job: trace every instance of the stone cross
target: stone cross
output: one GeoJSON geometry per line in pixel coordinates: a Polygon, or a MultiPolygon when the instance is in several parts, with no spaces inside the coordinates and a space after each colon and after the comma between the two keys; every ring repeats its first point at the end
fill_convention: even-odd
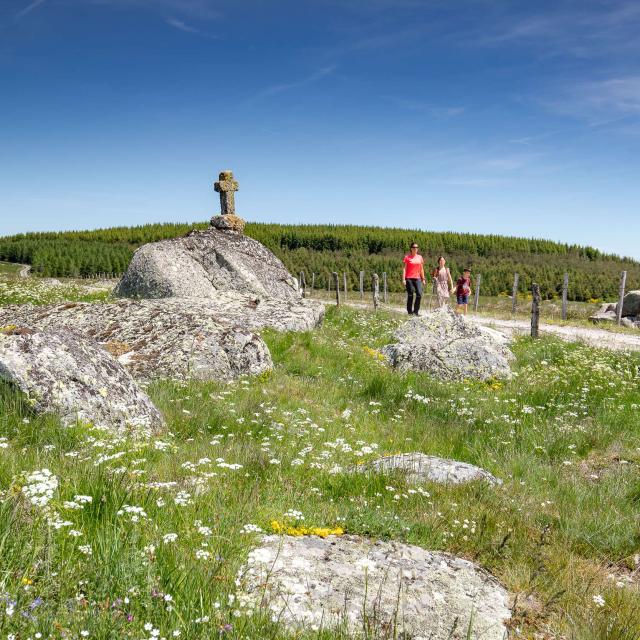
{"type": "Polygon", "coordinates": [[[219,175],[219,181],[214,183],[214,190],[220,194],[221,211],[221,215],[235,215],[235,207],[234,192],[238,190],[239,188],[238,182],[233,178],[233,173],[230,171],[222,171],[219,175]]]}

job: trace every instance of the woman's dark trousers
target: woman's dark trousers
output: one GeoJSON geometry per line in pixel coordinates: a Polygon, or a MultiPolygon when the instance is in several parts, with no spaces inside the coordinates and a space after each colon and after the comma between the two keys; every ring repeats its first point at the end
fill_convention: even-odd
{"type": "Polygon", "coordinates": [[[407,312],[410,314],[418,314],[420,307],[423,289],[421,279],[406,279],[407,301],[407,312]]]}

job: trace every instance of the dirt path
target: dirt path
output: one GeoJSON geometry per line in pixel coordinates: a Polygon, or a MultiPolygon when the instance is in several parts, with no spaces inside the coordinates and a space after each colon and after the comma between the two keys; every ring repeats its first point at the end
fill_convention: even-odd
{"type": "Polygon", "coordinates": [[[31,266],[29,265],[23,265],[20,270],[18,274],[20,278],[27,278],[30,276],[31,266]]]}
{"type": "MultiPolygon", "coordinates": [[[[564,340],[575,342],[583,342],[592,346],[606,348],[614,350],[640,351],[640,330],[637,335],[622,333],[616,333],[601,329],[540,323],[540,333],[554,335],[564,340]]],[[[526,320],[520,320],[502,319],[478,315],[470,315],[474,321],[480,324],[494,328],[508,335],[519,334],[528,334],[530,330],[530,322],[526,320]]],[[[406,314],[405,308],[398,306],[384,306],[385,309],[402,314],[406,314]]],[[[351,306],[371,308],[370,306],[355,302],[347,302],[351,306]]]]}
{"type": "MultiPolygon", "coordinates": [[[[582,341],[592,346],[608,348],[614,350],[627,350],[640,351],[640,332],[636,335],[621,333],[616,333],[602,329],[555,325],[540,323],[540,333],[554,335],[568,341],[582,341]]],[[[530,323],[525,320],[507,320],[481,316],[474,316],[474,321],[484,325],[490,326],[506,333],[530,333],[530,323]]]]}

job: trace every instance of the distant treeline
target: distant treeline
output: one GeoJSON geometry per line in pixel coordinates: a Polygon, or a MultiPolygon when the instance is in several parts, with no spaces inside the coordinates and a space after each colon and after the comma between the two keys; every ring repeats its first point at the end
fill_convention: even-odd
{"type": "MultiPolygon", "coordinates": [[[[570,273],[569,298],[575,300],[616,299],[620,272],[627,269],[629,286],[640,287],[640,262],[603,253],[594,248],[558,243],[546,240],[447,232],[429,232],[371,227],[324,225],[289,225],[248,223],[245,233],[261,242],[274,252],[295,276],[304,271],[309,286],[312,272],[316,274],[316,287],[326,288],[331,272],[347,273],[350,288],[357,289],[360,269],[366,272],[365,284],[369,289],[371,273],[388,273],[389,291],[401,291],[401,259],[412,241],[416,241],[429,267],[434,266],[439,255],[445,255],[454,277],[468,265],[475,275],[482,273],[482,294],[487,295],[510,294],[514,272],[520,273],[520,292],[526,292],[534,281],[538,282],[545,297],[550,298],[560,295],[564,272],[570,273]]],[[[142,244],[182,235],[194,228],[207,229],[208,223],[187,224],[153,224],[135,227],[121,227],[91,231],[30,233],[0,238],[0,260],[30,264],[36,275],[65,277],[88,276],[100,273],[119,275],[125,270],[135,249],[142,244]]]]}

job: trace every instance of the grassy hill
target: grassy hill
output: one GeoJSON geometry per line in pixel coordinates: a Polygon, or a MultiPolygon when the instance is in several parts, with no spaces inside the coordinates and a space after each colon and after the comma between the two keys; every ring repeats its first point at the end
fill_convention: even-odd
{"type": "MultiPolygon", "coordinates": [[[[317,287],[326,287],[331,271],[347,272],[350,287],[357,288],[360,270],[367,272],[366,282],[370,283],[370,274],[388,272],[390,291],[400,290],[401,259],[412,241],[417,241],[430,266],[441,254],[446,256],[453,275],[469,265],[475,274],[482,273],[482,292],[488,296],[511,292],[514,271],[520,273],[520,291],[527,291],[533,281],[539,282],[544,298],[559,296],[564,272],[570,273],[569,298],[573,300],[616,299],[620,272],[627,270],[629,287],[640,287],[640,262],[605,253],[594,248],[553,242],[548,240],[447,232],[429,232],[371,227],[327,225],[288,225],[249,223],[245,233],[263,243],[278,255],[293,274],[305,271],[308,283],[315,272],[317,287]]],[[[205,229],[209,223],[177,224],[173,223],[103,229],[88,231],[30,233],[0,238],[0,260],[31,264],[36,275],[61,277],[90,276],[98,273],[119,274],[125,270],[135,249],[142,244],[181,235],[194,228],[205,229]]]]}

